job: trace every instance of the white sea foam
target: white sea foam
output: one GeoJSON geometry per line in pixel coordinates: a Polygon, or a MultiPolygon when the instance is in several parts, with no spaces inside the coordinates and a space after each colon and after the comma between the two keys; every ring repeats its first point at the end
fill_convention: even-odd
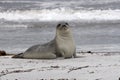
{"type": "Polygon", "coordinates": [[[69,20],[67,21],[76,20],[88,20],[97,21],[106,20],[104,21],[109,20],[120,20],[120,10],[75,10],[68,8],[57,8],[55,9],[50,9],[52,10],[48,9],[38,10],[34,10],[18,11],[20,10],[14,11],[0,12],[0,19],[4,19],[10,21],[30,21],[28,20],[32,21],[30,20],[34,21],[32,20],[39,21],[52,21],[56,20],[54,21],[69,20]]]}

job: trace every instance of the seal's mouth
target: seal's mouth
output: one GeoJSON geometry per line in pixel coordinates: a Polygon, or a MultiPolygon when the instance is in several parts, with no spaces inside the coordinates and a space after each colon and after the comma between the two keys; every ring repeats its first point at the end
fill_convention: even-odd
{"type": "Polygon", "coordinates": [[[62,30],[67,30],[69,27],[68,23],[60,23],[57,25],[57,29],[62,30]]]}

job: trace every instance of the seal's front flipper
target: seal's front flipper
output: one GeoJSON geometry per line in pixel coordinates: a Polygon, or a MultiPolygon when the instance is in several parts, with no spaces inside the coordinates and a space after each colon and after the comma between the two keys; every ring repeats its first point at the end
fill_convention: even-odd
{"type": "Polygon", "coordinates": [[[18,54],[11,57],[13,58],[23,58],[23,53],[18,54]]]}
{"type": "Polygon", "coordinates": [[[76,54],[76,48],[74,51],[73,58],[78,58],[76,54]]]}
{"type": "Polygon", "coordinates": [[[73,58],[83,58],[85,56],[78,56],[77,57],[76,52],[75,53],[74,51],[73,58]]]}

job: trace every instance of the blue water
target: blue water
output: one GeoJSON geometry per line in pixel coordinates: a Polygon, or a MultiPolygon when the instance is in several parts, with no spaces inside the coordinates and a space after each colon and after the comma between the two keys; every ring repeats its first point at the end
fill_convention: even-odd
{"type": "Polygon", "coordinates": [[[89,51],[87,50],[96,51],[109,51],[107,52],[114,51],[120,51],[120,31],[119,33],[120,27],[120,0],[0,0],[0,49],[7,51],[9,53],[18,53],[22,52],[32,45],[37,44],[42,44],[47,42],[53,39],[55,35],[55,28],[59,21],[65,21],[69,23],[72,29],[74,36],[77,48],[77,51],[89,51]]]}

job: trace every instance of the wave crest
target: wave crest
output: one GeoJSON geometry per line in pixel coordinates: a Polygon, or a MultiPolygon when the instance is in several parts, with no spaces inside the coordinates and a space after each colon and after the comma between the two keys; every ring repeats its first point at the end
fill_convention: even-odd
{"type": "Polygon", "coordinates": [[[58,8],[54,9],[50,9],[52,10],[48,9],[38,10],[34,10],[18,11],[20,10],[12,11],[0,12],[0,19],[2,19],[10,21],[54,21],[69,20],[67,21],[76,20],[92,20],[92,21],[96,20],[100,21],[98,20],[120,20],[120,10],[75,10],[68,8],[58,8]]]}

